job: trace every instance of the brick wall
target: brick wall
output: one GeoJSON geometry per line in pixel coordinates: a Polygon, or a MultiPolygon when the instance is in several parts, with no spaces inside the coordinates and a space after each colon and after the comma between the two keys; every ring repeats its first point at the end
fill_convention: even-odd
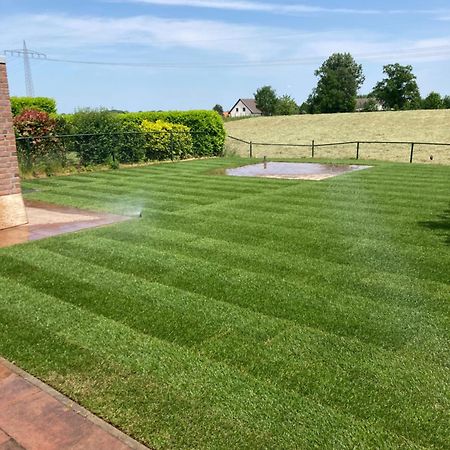
{"type": "Polygon", "coordinates": [[[9,90],[7,76],[5,60],[0,56],[0,229],[7,228],[23,224],[27,222],[21,191],[14,130],[10,102],[9,90]]]}
{"type": "Polygon", "coordinates": [[[0,196],[5,195],[17,194],[21,192],[16,150],[15,134],[14,134],[7,77],[6,69],[6,65],[0,61],[0,196]]]}

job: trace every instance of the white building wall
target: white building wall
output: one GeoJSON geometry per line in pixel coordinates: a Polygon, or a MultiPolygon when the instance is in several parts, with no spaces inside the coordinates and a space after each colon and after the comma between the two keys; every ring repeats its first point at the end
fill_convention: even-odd
{"type": "Polygon", "coordinates": [[[230,116],[233,117],[240,117],[251,116],[252,114],[250,110],[245,105],[242,101],[239,101],[234,108],[230,112],[230,116]]]}

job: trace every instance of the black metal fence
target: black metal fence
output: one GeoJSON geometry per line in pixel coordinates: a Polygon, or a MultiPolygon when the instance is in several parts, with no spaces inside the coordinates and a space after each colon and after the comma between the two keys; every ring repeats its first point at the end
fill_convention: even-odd
{"type": "Polygon", "coordinates": [[[195,145],[195,141],[202,138],[202,133],[193,131],[186,132],[182,131],[161,130],[148,132],[143,131],[133,132],[78,134],[73,134],[42,136],[22,136],[16,137],[18,158],[22,171],[30,171],[40,167],[46,167],[58,165],[62,167],[77,165],[136,163],[145,161],[186,159],[195,156],[201,156],[195,145]]]}
{"type": "MultiPolygon", "coordinates": [[[[372,145],[395,146],[400,146],[405,150],[401,150],[404,154],[404,161],[408,158],[410,163],[414,163],[415,151],[419,146],[440,149],[446,152],[447,157],[450,157],[450,143],[424,142],[396,141],[372,141],[366,140],[337,142],[329,143],[318,143],[313,139],[310,144],[290,143],[273,143],[249,141],[229,135],[228,138],[237,142],[244,144],[248,147],[248,156],[251,158],[257,157],[256,150],[259,147],[265,147],[289,149],[290,148],[306,150],[302,154],[303,157],[307,156],[313,158],[323,156],[331,156],[329,155],[321,155],[320,149],[337,147],[341,150],[345,147],[354,149],[346,152],[346,156],[354,157],[358,160],[362,156],[367,159],[370,159],[370,152],[368,147],[372,145]],[[362,155],[363,149],[365,154],[362,155]]],[[[340,151],[336,153],[336,157],[341,157],[344,152],[340,151]]],[[[436,156],[430,153],[429,159],[433,160],[436,156]]],[[[296,157],[291,153],[290,157],[296,157]]]]}

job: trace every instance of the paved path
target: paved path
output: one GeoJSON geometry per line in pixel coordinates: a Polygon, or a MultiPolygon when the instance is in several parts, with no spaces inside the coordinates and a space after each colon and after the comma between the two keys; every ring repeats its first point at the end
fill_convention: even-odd
{"type": "Polygon", "coordinates": [[[130,450],[143,450],[148,449],[92,414],[66,397],[0,357],[0,450],[130,450]]]}
{"type": "Polygon", "coordinates": [[[73,232],[90,228],[103,226],[125,221],[131,219],[131,217],[104,213],[100,213],[68,207],[66,207],[35,201],[25,200],[26,211],[28,219],[28,224],[6,229],[0,230],[0,248],[67,233],[73,232]]]}

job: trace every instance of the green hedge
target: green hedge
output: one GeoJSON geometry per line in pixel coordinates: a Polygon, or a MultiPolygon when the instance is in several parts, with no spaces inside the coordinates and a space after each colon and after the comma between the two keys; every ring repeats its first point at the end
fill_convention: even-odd
{"type": "Polygon", "coordinates": [[[144,120],[140,126],[140,130],[144,133],[145,139],[145,156],[149,160],[185,159],[192,155],[193,149],[192,138],[189,127],[183,125],[166,122],[159,120],[155,122],[151,122],[144,120]]]}
{"type": "Polygon", "coordinates": [[[73,134],[79,134],[84,136],[78,136],[72,140],[74,148],[80,159],[81,164],[85,165],[92,164],[101,164],[106,162],[116,155],[121,131],[120,123],[116,120],[116,115],[104,110],[83,109],[78,111],[74,114],[65,116],[73,134]]]}
{"type": "Polygon", "coordinates": [[[31,109],[45,112],[49,114],[57,114],[56,102],[54,99],[45,97],[11,97],[11,107],[13,116],[17,116],[23,112],[24,110],[31,109]]]}
{"type": "Polygon", "coordinates": [[[222,118],[214,111],[199,110],[197,111],[191,111],[179,112],[175,111],[169,112],[150,112],[128,113],[118,114],[117,117],[120,121],[133,122],[140,125],[145,120],[152,122],[159,120],[171,123],[187,126],[191,132],[193,144],[193,156],[219,156],[223,155],[224,145],[226,135],[222,118]]]}
{"type": "Polygon", "coordinates": [[[76,153],[82,165],[110,163],[134,163],[151,159],[179,158],[209,156],[219,156],[223,154],[225,136],[225,132],[222,119],[215,111],[161,112],[119,113],[101,109],[82,109],[73,114],[64,115],[50,114],[57,126],[57,134],[64,135],[75,135],[63,139],[64,147],[67,153],[76,153]],[[150,128],[144,134],[142,126],[144,120],[150,128]],[[162,126],[164,133],[156,137],[162,126]],[[157,151],[149,150],[152,145],[157,151]],[[176,136],[177,131],[183,131],[176,136]]]}

